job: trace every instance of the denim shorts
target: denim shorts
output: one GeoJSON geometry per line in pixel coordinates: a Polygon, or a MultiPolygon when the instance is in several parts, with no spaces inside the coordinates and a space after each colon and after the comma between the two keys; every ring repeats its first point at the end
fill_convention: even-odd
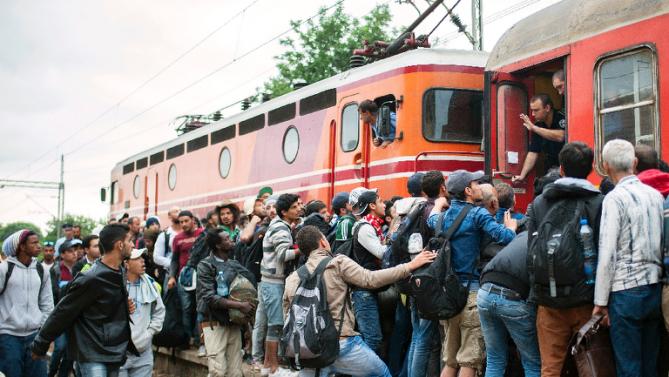
{"type": "Polygon", "coordinates": [[[283,327],[284,323],[283,315],[282,302],[285,286],[282,284],[276,284],[261,281],[258,285],[260,295],[259,295],[264,307],[267,318],[267,326],[279,326],[283,327]]]}

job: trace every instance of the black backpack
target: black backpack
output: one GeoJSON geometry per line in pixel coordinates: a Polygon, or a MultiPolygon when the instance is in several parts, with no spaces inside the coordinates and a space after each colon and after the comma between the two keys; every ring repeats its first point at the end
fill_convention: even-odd
{"type": "Polygon", "coordinates": [[[575,297],[574,293],[583,291],[581,286],[585,284],[586,277],[583,268],[583,247],[580,237],[580,218],[586,215],[585,208],[585,200],[564,199],[554,203],[543,217],[529,242],[528,249],[528,270],[532,283],[533,298],[538,304],[556,308],[568,308],[579,302],[583,302],[583,297],[575,297]],[[551,240],[557,241],[556,244],[548,245],[551,240]],[[554,251],[549,252],[550,245],[554,251]]]}
{"type": "Polygon", "coordinates": [[[199,262],[209,256],[210,252],[209,248],[206,241],[207,233],[206,231],[202,231],[198,236],[194,242],[191,248],[189,253],[189,257],[186,265],[196,269],[199,262]]]}
{"type": "Polygon", "coordinates": [[[300,282],[288,311],[279,346],[279,356],[287,358],[294,369],[311,368],[320,369],[333,363],[339,355],[339,338],[349,295],[347,291],[339,320],[339,329],[335,324],[329,309],[326,286],[322,278],[325,268],[332,258],[326,256],[310,275],[305,265],[297,270],[300,282]]]}
{"type": "MultiPolygon", "coordinates": [[[[420,317],[431,320],[440,320],[449,319],[459,314],[466,305],[469,293],[469,286],[463,286],[459,278],[451,266],[452,252],[450,245],[450,239],[460,226],[465,217],[472,207],[471,205],[466,205],[446,233],[438,233],[438,237],[431,239],[428,246],[433,250],[438,248],[438,255],[432,263],[422,267],[415,271],[410,278],[410,289],[418,309],[420,317]]],[[[437,232],[441,231],[445,213],[442,213],[438,219],[437,232]]],[[[477,262],[474,266],[476,269],[477,262]]]]}
{"type": "Polygon", "coordinates": [[[161,331],[153,336],[152,342],[155,346],[160,347],[173,348],[187,346],[189,342],[189,339],[182,322],[182,313],[180,300],[177,291],[177,287],[165,290],[162,299],[165,306],[165,317],[161,331]]]}
{"type": "Polygon", "coordinates": [[[249,244],[246,244],[240,241],[235,246],[234,255],[234,259],[246,269],[251,272],[255,280],[256,285],[259,281],[260,283],[261,275],[260,269],[263,256],[263,237],[258,237],[249,244]]]}

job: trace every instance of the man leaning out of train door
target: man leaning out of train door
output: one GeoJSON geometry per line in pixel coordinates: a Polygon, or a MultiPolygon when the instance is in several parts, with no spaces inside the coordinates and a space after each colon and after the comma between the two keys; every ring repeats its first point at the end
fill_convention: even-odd
{"type": "Polygon", "coordinates": [[[372,127],[373,135],[373,142],[374,146],[384,148],[393,142],[395,138],[396,128],[396,113],[392,111],[389,114],[389,122],[387,131],[382,126],[383,118],[379,116],[379,107],[373,100],[365,100],[360,103],[359,110],[361,122],[368,124],[372,127]]]}

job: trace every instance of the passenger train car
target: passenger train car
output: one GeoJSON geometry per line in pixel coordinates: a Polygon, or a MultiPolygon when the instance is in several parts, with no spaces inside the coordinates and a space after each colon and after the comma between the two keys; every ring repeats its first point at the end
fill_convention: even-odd
{"type": "MultiPolygon", "coordinates": [[[[615,138],[626,139],[634,144],[643,143],[651,145],[664,157],[669,156],[669,143],[662,143],[662,135],[668,135],[667,124],[660,121],[669,117],[669,71],[669,34],[665,31],[669,21],[669,0],[565,0],[544,9],[535,15],[519,22],[501,37],[491,52],[486,68],[486,130],[485,145],[487,170],[495,179],[510,181],[511,176],[519,174],[527,151],[529,136],[519,117],[520,113],[528,113],[528,100],[533,94],[544,93],[550,95],[557,108],[565,111],[567,122],[567,141],[582,141],[595,148],[596,168],[589,178],[596,186],[601,180],[601,149],[606,142],[615,138]],[[562,99],[552,86],[552,73],[563,68],[566,75],[566,95],[562,99]]],[[[533,178],[516,187],[518,205],[523,208],[532,200],[533,178]]]]}
{"type": "Polygon", "coordinates": [[[238,202],[257,195],[260,188],[270,185],[276,193],[299,193],[304,201],[317,198],[329,203],[335,192],[348,191],[357,186],[378,187],[383,198],[406,193],[406,178],[418,170],[440,170],[446,173],[459,169],[479,170],[484,168],[484,155],[482,150],[483,118],[483,75],[487,54],[479,52],[421,49],[407,52],[361,67],[355,68],[264,103],[231,117],[184,134],[175,139],[128,158],[116,165],[111,174],[111,215],[117,217],[124,212],[144,218],[156,214],[163,218],[172,206],[189,209],[201,217],[225,198],[238,202]],[[357,104],[366,99],[375,100],[385,113],[396,112],[396,140],[385,148],[373,147],[370,127],[360,122],[357,104]]]}

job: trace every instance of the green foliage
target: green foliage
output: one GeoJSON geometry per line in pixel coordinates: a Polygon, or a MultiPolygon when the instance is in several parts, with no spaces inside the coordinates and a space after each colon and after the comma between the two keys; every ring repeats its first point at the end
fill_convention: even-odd
{"type": "Polygon", "coordinates": [[[22,229],[29,229],[38,234],[42,239],[43,234],[40,228],[36,225],[32,223],[26,222],[15,222],[11,223],[5,224],[0,224],[0,242],[4,241],[7,237],[16,232],[22,229]]]}
{"type": "Polygon", "coordinates": [[[300,82],[313,83],[347,70],[349,66],[349,59],[353,49],[362,47],[363,40],[367,40],[371,43],[378,40],[388,41],[390,38],[388,34],[389,24],[392,17],[388,5],[378,5],[368,14],[360,20],[352,17],[344,12],[341,2],[329,16],[325,8],[321,9],[318,17],[302,23],[298,21],[291,21],[292,28],[297,35],[296,39],[289,37],[282,39],[279,43],[288,50],[276,57],[279,74],[264,85],[263,91],[271,94],[274,98],[292,91],[293,84],[300,82]]]}
{"type": "MultiPolygon", "coordinates": [[[[73,225],[77,225],[81,226],[81,231],[82,237],[89,235],[96,226],[103,223],[101,220],[97,221],[91,218],[85,216],[79,215],[65,214],[63,219],[63,223],[69,223],[73,225]]],[[[53,218],[47,222],[48,233],[45,240],[55,242],[57,238],[57,228],[58,222],[56,218],[53,218]]]]}

